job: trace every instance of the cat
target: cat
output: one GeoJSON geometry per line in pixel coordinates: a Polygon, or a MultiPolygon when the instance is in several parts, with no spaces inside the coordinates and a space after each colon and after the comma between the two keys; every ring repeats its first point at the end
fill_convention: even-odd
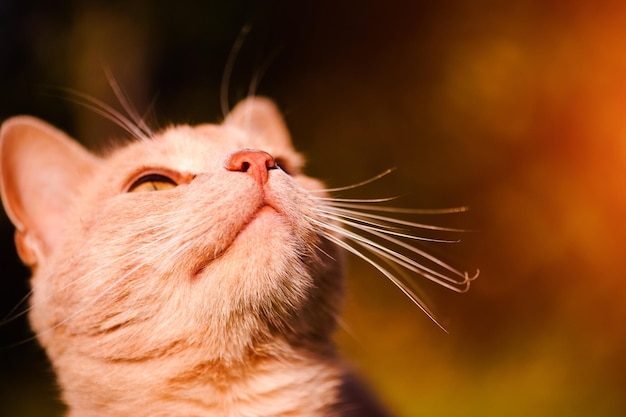
{"type": "MultiPolygon", "coordinates": [[[[18,116],[5,121],[0,132],[0,191],[5,210],[15,227],[15,244],[20,257],[32,270],[29,320],[38,340],[50,358],[70,417],[100,416],[381,416],[385,413],[343,363],[332,340],[344,292],[342,274],[343,252],[350,251],[364,258],[391,279],[425,311],[430,313],[396,272],[364,255],[359,246],[453,289],[465,292],[472,278],[414,248],[414,253],[452,273],[441,273],[365,238],[358,239],[343,226],[352,226],[377,235],[389,230],[389,218],[374,214],[358,216],[359,201],[332,200],[322,183],[303,174],[304,158],[294,149],[286,126],[276,106],[268,99],[253,96],[236,105],[221,124],[175,125],[154,134],[138,117],[130,120],[112,110],[107,113],[134,135],[136,139],[101,156],[91,153],[61,131],[31,116],[18,116]]],[[[390,230],[387,241],[399,245],[405,235],[390,230]]],[[[404,227],[423,227],[404,221],[404,227]]]]}

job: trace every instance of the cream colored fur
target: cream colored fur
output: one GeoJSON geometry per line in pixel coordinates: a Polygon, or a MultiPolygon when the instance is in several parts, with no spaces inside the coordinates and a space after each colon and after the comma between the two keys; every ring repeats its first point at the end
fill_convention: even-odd
{"type": "Polygon", "coordinates": [[[283,121],[271,102],[257,97],[240,103],[222,125],[172,126],[149,140],[138,140],[103,157],[93,155],[57,129],[31,117],[15,117],[2,124],[0,148],[1,194],[6,211],[16,228],[16,242],[21,259],[33,269],[30,323],[53,363],[70,417],[101,416],[335,416],[342,371],[331,339],[342,294],[338,251],[320,237],[309,218],[316,218],[314,194],[320,196],[321,183],[301,174],[302,158],[293,148],[283,121]],[[260,184],[246,173],[225,168],[230,157],[241,149],[262,149],[289,166],[290,175],[277,168],[270,170],[267,184],[260,184]],[[179,186],[163,191],[128,193],[129,184],[140,174],[155,169],[177,178],[179,186]],[[258,210],[267,203],[275,210],[258,210]]]}

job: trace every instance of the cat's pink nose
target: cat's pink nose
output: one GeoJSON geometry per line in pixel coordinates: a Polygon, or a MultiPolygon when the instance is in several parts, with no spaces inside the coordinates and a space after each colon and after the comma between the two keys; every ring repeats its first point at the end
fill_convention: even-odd
{"type": "Polygon", "coordinates": [[[247,149],[236,152],[231,156],[226,164],[226,168],[231,171],[243,172],[252,176],[258,183],[262,185],[266,183],[268,179],[268,171],[271,169],[276,169],[276,164],[273,157],[268,153],[263,151],[247,149]]]}

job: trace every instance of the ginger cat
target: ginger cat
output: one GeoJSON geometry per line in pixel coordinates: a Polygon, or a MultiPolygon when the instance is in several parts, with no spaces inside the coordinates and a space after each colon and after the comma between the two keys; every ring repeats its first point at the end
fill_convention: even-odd
{"type": "Polygon", "coordinates": [[[21,116],[6,120],[0,131],[0,191],[5,210],[15,226],[15,241],[20,257],[32,270],[29,316],[34,333],[52,361],[70,417],[248,416],[383,416],[383,412],[341,362],[332,339],[343,294],[341,269],[342,249],[356,255],[373,265],[432,318],[432,314],[416,295],[404,271],[422,276],[455,291],[465,292],[473,278],[406,242],[420,238],[411,229],[454,230],[394,219],[385,213],[420,213],[424,212],[374,205],[388,199],[362,200],[332,199],[327,193],[364,184],[332,190],[302,173],[303,159],[293,148],[286,126],[275,106],[267,99],[253,97],[241,102],[220,125],[174,126],[154,134],[137,116],[130,119],[103,106],[100,111],[130,132],[136,140],[103,156],[94,155],[55,128],[33,117],[21,116]]]}
{"type": "Polygon", "coordinates": [[[331,338],[343,293],[338,248],[323,237],[315,221],[324,184],[301,173],[302,157],[293,149],[286,127],[274,105],[264,98],[251,98],[239,104],[221,125],[175,126],[156,134],[133,127],[139,139],[102,157],[93,155],[60,131],[39,120],[24,116],[15,117],[2,124],[0,148],[1,194],[7,214],[16,227],[15,241],[20,257],[32,270],[31,325],[53,364],[69,416],[337,416],[369,411],[376,415],[375,405],[350,401],[350,393],[362,394],[346,375],[331,338]]]}

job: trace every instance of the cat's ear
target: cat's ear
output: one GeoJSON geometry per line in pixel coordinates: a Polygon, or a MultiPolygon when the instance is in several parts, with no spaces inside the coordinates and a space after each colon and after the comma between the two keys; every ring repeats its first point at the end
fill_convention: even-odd
{"type": "Polygon", "coordinates": [[[42,261],[58,244],[63,234],[69,209],[76,194],[80,178],[92,171],[96,163],[96,158],[68,136],[43,121],[27,116],[19,116],[10,119],[3,123],[0,129],[0,194],[7,214],[16,228],[15,240],[19,255],[25,264],[33,266],[42,261]]]}
{"type": "Polygon", "coordinates": [[[269,141],[278,145],[291,148],[291,138],[283,118],[275,104],[269,99],[262,97],[249,97],[236,105],[226,118],[224,124],[235,126],[247,132],[264,137],[269,141]]]}

